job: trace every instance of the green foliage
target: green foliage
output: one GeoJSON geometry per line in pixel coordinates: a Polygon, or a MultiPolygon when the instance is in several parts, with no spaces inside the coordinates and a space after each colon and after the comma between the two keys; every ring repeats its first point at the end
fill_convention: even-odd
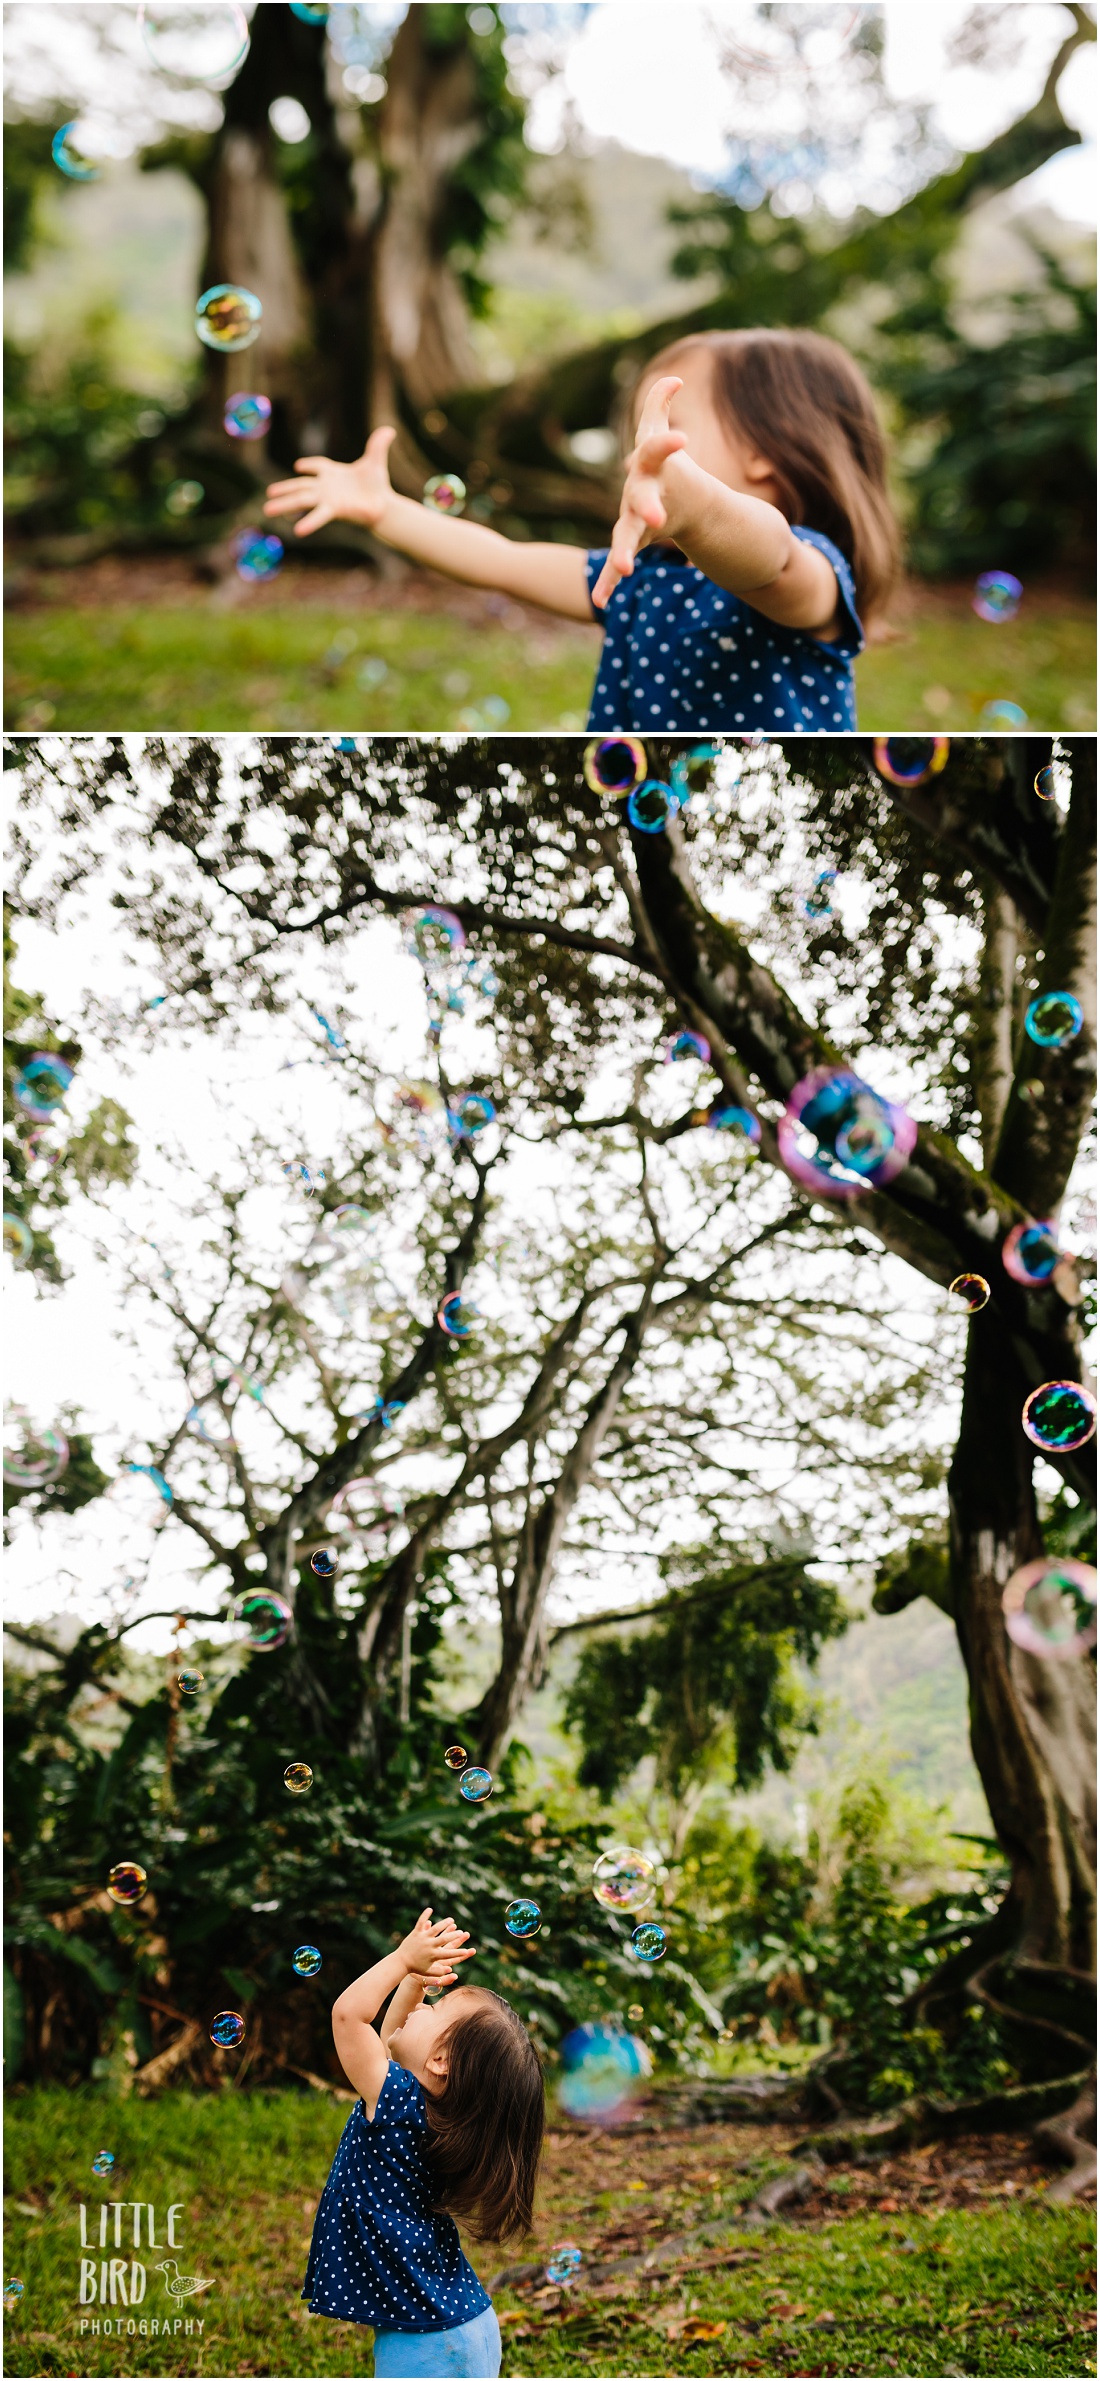
{"type": "Polygon", "coordinates": [[[426,48],[443,56],[467,53],[473,69],[475,107],[482,126],[478,137],[457,159],[449,179],[446,212],[438,230],[442,250],[456,270],[465,300],[474,315],[485,316],[491,296],[491,284],[476,267],[482,252],[523,197],[526,183],[527,153],[523,138],[526,104],[509,83],[500,10],[492,8],[493,28],[475,33],[469,23],[469,10],[451,0],[433,0],[420,11],[426,48]]]}
{"type": "Polygon", "coordinates": [[[51,143],[54,127],[38,120],[17,118],[5,123],[3,147],[3,257],[5,274],[26,271],[43,236],[37,203],[43,187],[56,187],[59,177],[51,157],[51,143]]]}
{"type": "MultiPolygon", "coordinates": [[[[14,984],[11,973],[15,947],[7,913],[4,928],[4,1210],[19,1217],[33,1233],[33,1247],[20,1264],[44,1284],[58,1285],[63,1276],[51,1235],[52,1219],[64,1210],[74,1190],[86,1193],[108,1182],[127,1184],[132,1178],[138,1152],[129,1135],[131,1120],[124,1108],[110,1097],[99,1101],[77,1132],[70,1129],[63,1102],[36,1134],[35,1120],[20,1109],[14,1098],[14,1078],[36,1051],[59,1056],[75,1069],[82,1053],[79,1041],[61,1037],[49,1017],[43,998],[14,984]]],[[[84,1466],[85,1485],[95,1472],[89,1440],[71,1440],[75,1468],[72,1479],[45,1492],[47,1504],[72,1511],[89,1498],[75,1486],[84,1466]]]]}
{"type": "Polygon", "coordinates": [[[704,1766],[718,1759],[739,1791],[757,1785],[768,1764],[780,1771],[789,1767],[801,1736],[816,1729],[813,1705],[794,1673],[797,1658],[813,1666],[823,1643],[843,1632],[847,1617],[835,1588],[809,1577],[800,1562],[773,1556],[758,1565],[716,1564],[712,1550],[700,1546],[662,1566],[674,1585],[644,1629],[627,1634],[619,1628],[586,1643],[564,1701],[565,1724],[582,1740],[579,1782],[611,1793],[623,1785],[642,1759],[653,1755],[661,1784],[674,1795],[704,1766]]]}
{"type": "Polygon", "coordinates": [[[252,482],[231,456],[196,454],[175,436],[175,423],[183,418],[120,383],[111,354],[112,307],[99,303],[88,312],[75,345],[58,357],[43,358],[5,343],[6,500],[10,519],[26,534],[91,533],[140,526],[157,529],[165,544],[186,545],[209,535],[209,517],[240,502],[252,482]],[[165,497],[174,480],[199,475],[205,498],[191,515],[176,521],[165,509],[165,497]]]}

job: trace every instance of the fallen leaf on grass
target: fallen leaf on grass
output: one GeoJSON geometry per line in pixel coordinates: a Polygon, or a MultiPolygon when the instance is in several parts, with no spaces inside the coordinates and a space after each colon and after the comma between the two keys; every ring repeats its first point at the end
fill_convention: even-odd
{"type": "Polygon", "coordinates": [[[725,2321],[710,2321],[697,2318],[687,2320],[679,2336],[681,2346],[688,2346],[720,2338],[725,2334],[727,2327],[725,2321]]]}
{"type": "Polygon", "coordinates": [[[498,2315],[499,2326],[515,2325],[523,2323],[526,2319],[524,2311],[511,2311],[498,2315]]]}
{"type": "Polygon", "coordinates": [[[830,2326],[837,2324],[838,2318],[832,2310],[824,2310],[812,2319],[815,2325],[822,2326],[830,2326]]]}
{"type": "Polygon", "coordinates": [[[880,2213],[886,2213],[890,2214],[898,2212],[900,2203],[895,2197],[886,2197],[876,2203],[876,2211],[880,2213]]]}
{"type": "Polygon", "coordinates": [[[782,2300],[768,2306],[766,2311],[770,2320],[787,2320],[805,2316],[810,2310],[803,2304],[782,2300]]]}

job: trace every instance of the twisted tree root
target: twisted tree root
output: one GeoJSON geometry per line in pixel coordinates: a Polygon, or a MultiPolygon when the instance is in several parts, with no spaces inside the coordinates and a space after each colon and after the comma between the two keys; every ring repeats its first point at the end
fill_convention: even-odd
{"type": "Polygon", "coordinates": [[[1033,2128],[1033,2138],[1041,2153],[1067,2165],[1069,2169],[1052,2187],[1046,2195],[1047,2204],[1070,2202],[1097,2179],[1097,2160],[1095,2139],[1097,2102],[1096,2084],[1094,2076],[1086,2082],[1071,2106],[1059,2115],[1046,2118],[1033,2128]]]}

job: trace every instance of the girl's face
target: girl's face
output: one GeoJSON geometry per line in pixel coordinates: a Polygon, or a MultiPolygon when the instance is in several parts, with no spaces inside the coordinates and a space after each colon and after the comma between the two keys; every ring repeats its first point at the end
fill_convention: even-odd
{"type": "Polygon", "coordinates": [[[770,463],[720,416],[713,397],[713,358],[705,348],[689,349],[677,359],[650,372],[638,388],[635,403],[635,426],[653,380],[673,371],[683,383],[672,397],[669,410],[669,427],[686,435],[688,458],[737,493],[751,495],[765,502],[779,503],[779,487],[770,463]]]}
{"type": "Polygon", "coordinates": [[[422,2001],[409,2015],[402,2026],[389,2037],[388,2048],[391,2057],[418,2080],[426,2091],[439,2091],[447,2079],[447,2059],[440,2047],[457,2014],[462,2014],[460,2004],[470,1997],[459,1988],[446,1993],[436,2002],[422,2001]]]}

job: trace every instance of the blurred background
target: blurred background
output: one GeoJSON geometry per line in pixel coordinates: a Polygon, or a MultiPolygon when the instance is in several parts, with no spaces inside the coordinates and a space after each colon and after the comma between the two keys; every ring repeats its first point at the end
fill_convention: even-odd
{"type": "Polygon", "coordinates": [[[1080,5],[663,5],[376,5],[149,8],[16,2],[7,19],[5,203],[10,724],[20,727],[581,728],[600,634],[411,569],[361,531],[335,524],[261,582],[238,577],[233,536],[260,525],[263,485],[305,451],[352,458],[375,422],[397,422],[394,479],[411,496],[441,472],[464,481],[467,513],[512,536],[602,545],[617,506],[616,397],[647,355],[687,328],[808,323],[840,336],[869,370],[890,430],[910,571],[887,630],[859,665],[861,727],[1088,728],[1093,725],[1094,232],[1094,14],[1080,5]],[[195,336],[195,298],[219,282],[253,289],[264,304],[261,336],[245,356],[213,352],[195,336]],[[1013,572],[1025,590],[1014,617],[983,621],[971,608],[975,577],[988,569],[1013,572]],[[233,440],[222,427],[226,396],[242,388],[270,398],[267,435],[233,440]]]}

